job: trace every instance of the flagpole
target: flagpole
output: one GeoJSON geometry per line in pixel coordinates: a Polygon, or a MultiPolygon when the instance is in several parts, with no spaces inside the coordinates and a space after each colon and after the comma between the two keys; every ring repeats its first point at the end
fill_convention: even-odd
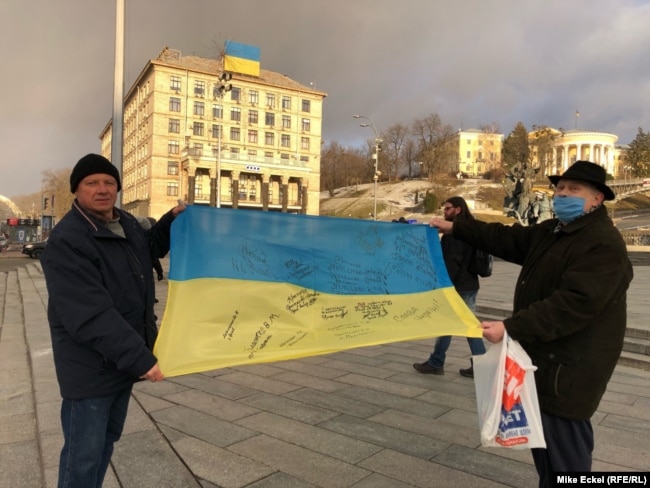
{"type": "MultiPolygon", "coordinates": [[[[122,180],[123,168],[123,104],[124,70],[124,14],[125,8],[124,4],[125,0],[116,0],[116,20],[115,43],[114,80],[113,109],[111,151],[111,160],[118,170],[120,178],[122,180]]],[[[116,207],[121,208],[122,204],[122,196],[123,192],[120,192],[116,202],[116,207]]]]}

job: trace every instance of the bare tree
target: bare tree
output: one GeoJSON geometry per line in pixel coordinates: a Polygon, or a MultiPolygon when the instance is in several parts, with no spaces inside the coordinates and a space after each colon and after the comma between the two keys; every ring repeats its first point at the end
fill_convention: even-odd
{"type": "Polygon", "coordinates": [[[56,221],[60,220],[71,207],[74,196],[70,191],[70,177],[71,169],[46,170],[42,171],[43,195],[44,198],[50,198],[49,202],[51,206],[52,214],[56,221]]]}
{"type": "Polygon", "coordinates": [[[321,176],[320,185],[321,191],[327,190],[333,196],[334,190],[341,187],[363,182],[371,181],[371,176],[368,171],[367,157],[358,149],[345,148],[335,141],[333,141],[324,148],[321,155],[321,176]]]}
{"type": "Polygon", "coordinates": [[[387,177],[389,181],[396,179],[399,175],[399,169],[402,164],[405,145],[408,140],[409,132],[407,126],[397,123],[388,128],[383,137],[383,145],[384,151],[383,166],[387,171],[387,177]]]}
{"type": "Polygon", "coordinates": [[[432,114],[423,119],[416,119],[413,123],[411,131],[418,145],[419,153],[419,158],[426,169],[426,173],[430,179],[436,174],[444,172],[449,164],[450,159],[454,158],[455,150],[450,142],[455,136],[455,132],[451,125],[443,123],[438,114],[432,114]]]}

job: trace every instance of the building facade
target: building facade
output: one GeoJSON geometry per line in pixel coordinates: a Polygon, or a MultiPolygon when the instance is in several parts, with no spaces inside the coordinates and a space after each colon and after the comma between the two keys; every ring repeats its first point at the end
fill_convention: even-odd
{"type": "MultiPolygon", "coordinates": [[[[326,94],[275,72],[259,69],[259,76],[234,72],[223,74],[223,61],[183,55],[178,51],[165,48],[156,59],[149,61],[125,96],[122,177],[122,208],[138,215],[158,218],[182,199],[192,204],[319,215],[320,157],[323,101],[326,94]]],[[[102,154],[111,159],[112,126],[110,122],[100,135],[102,154]]]]}
{"type": "Polygon", "coordinates": [[[488,132],[476,129],[461,130],[457,132],[453,141],[455,154],[454,159],[458,163],[453,171],[463,173],[475,177],[479,177],[485,174],[487,171],[501,167],[501,161],[503,134],[488,132]]]}

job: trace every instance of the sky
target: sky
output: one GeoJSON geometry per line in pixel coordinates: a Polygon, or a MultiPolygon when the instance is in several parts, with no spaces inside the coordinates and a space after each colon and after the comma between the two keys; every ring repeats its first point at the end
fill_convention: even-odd
{"type": "MultiPolygon", "coordinates": [[[[619,135],[618,144],[629,144],[640,128],[650,131],[650,0],[125,0],[124,82],[126,92],[148,62],[166,46],[187,55],[215,57],[227,39],[261,48],[261,68],[277,72],[327,93],[323,111],[323,137],[325,144],[335,141],[345,146],[360,147],[374,135],[369,128],[361,128],[354,114],[367,115],[380,132],[397,123],[407,124],[435,113],[454,128],[469,129],[496,122],[506,136],[520,120],[529,129],[534,125],[600,131],[619,135]]],[[[0,83],[0,195],[11,197],[40,191],[43,171],[70,168],[85,154],[100,151],[99,134],[112,118],[116,0],[0,0],[0,50],[4,73],[0,83]]]]}

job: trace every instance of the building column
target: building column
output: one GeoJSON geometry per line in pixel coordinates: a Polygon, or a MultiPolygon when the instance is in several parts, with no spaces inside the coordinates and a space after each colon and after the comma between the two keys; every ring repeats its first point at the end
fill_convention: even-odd
{"type": "Polygon", "coordinates": [[[287,178],[283,176],[280,178],[280,186],[282,189],[281,212],[285,213],[287,212],[288,204],[288,178],[287,178]],[[287,183],[284,183],[286,179],[287,183]]]}
{"type": "Polygon", "coordinates": [[[189,204],[193,204],[195,200],[195,192],[196,168],[187,168],[188,176],[188,190],[187,201],[189,204]]]}
{"type": "Polygon", "coordinates": [[[232,171],[232,209],[238,209],[239,187],[239,183],[240,171],[232,171]]]}
{"type": "Polygon", "coordinates": [[[307,185],[303,185],[303,179],[301,179],[301,212],[303,214],[307,214],[308,202],[308,187],[307,185]]]}
{"type": "Polygon", "coordinates": [[[270,175],[266,174],[262,174],[262,181],[261,188],[262,196],[261,194],[262,208],[263,211],[268,211],[269,203],[269,181],[270,175]]]}

